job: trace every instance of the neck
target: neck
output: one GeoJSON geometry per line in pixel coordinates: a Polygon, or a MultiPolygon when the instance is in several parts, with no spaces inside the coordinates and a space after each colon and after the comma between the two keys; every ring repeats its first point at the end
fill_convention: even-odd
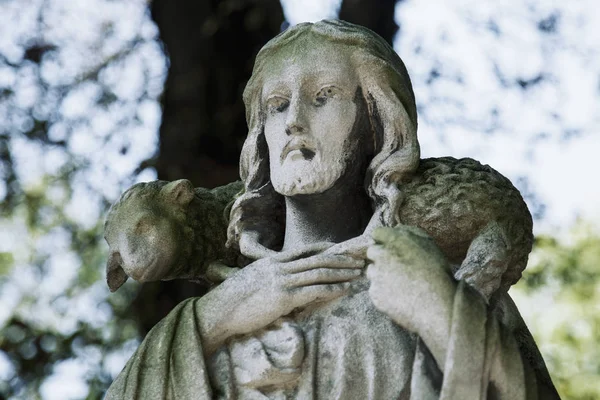
{"type": "Polygon", "coordinates": [[[286,206],[286,226],[283,250],[288,250],[315,243],[325,241],[337,243],[353,238],[362,234],[368,223],[372,214],[369,198],[361,185],[347,185],[339,181],[336,185],[323,193],[306,195],[298,195],[285,198],[286,206]]]}

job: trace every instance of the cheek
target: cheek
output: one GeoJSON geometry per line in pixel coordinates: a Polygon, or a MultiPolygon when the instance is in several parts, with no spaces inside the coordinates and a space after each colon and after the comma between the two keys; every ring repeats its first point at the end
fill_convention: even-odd
{"type": "Polygon", "coordinates": [[[131,231],[123,238],[122,245],[123,259],[129,263],[134,264],[138,264],[146,262],[151,257],[152,249],[153,249],[155,234],[148,232],[141,234],[131,231]]]}
{"type": "Polygon", "coordinates": [[[320,133],[318,135],[324,152],[326,152],[331,159],[342,161],[348,149],[349,140],[356,140],[352,137],[356,112],[356,106],[353,104],[343,103],[330,106],[326,111],[318,114],[314,120],[315,124],[312,128],[320,133]]]}
{"type": "Polygon", "coordinates": [[[352,102],[346,102],[341,105],[337,118],[336,123],[340,125],[341,129],[340,130],[341,136],[339,139],[342,141],[348,140],[354,132],[354,127],[357,116],[357,106],[352,102]]]}
{"type": "Polygon", "coordinates": [[[155,252],[160,259],[164,262],[175,259],[179,254],[177,254],[181,246],[181,243],[186,240],[186,238],[182,230],[185,223],[182,219],[178,221],[165,218],[157,223],[152,233],[147,238],[148,244],[154,249],[158,249],[155,252]]]}
{"type": "Polygon", "coordinates": [[[286,135],[285,134],[285,126],[284,119],[281,115],[276,117],[270,117],[266,120],[264,131],[267,144],[271,157],[278,157],[285,144],[286,135]]]}

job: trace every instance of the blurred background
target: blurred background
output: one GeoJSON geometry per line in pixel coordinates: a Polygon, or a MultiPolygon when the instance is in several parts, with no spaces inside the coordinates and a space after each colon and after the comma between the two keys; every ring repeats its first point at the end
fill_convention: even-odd
{"type": "Polygon", "coordinates": [[[188,178],[197,186],[214,187],[238,179],[237,161],[246,130],[241,94],[252,67],[255,54],[266,41],[291,24],[337,17],[371,28],[393,44],[407,66],[413,82],[419,111],[419,134],[423,156],[473,157],[503,173],[521,190],[535,218],[536,245],[524,276],[511,292],[539,345],[562,399],[600,399],[600,197],[598,155],[600,151],[600,17],[595,0],[563,1],[504,0],[499,2],[386,0],[227,0],[0,0],[0,399],[99,399],[148,330],[182,299],[204,293],[205,287],[181,281],[141,285],[130,281],[117,292],[109,295],[103,273],[108,249],[102,238],[103,215],[123,190],[137,181],[188,178]]]}

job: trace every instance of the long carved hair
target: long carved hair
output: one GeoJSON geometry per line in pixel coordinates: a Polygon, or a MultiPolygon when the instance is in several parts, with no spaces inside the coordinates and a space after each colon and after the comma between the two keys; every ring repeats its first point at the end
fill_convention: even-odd
{"type": "Polygon", "coordinates": [[[389,226],[396,225],[396,211],[402,202],[401,183],[409,179],[418,166],[420,154],[417,136],[417,115],[413,89],[406,69],[400,58],[382,38],[366,28],[338,20],[325,20],[320,22],[299,24],[281,33],[265,45],[258,53],[252,75],[244,91],[244,101],[249,132],[242,149],[240,163],[240,174],[245,186],[245,192],[237,199],[232,208],[228,234],[228,246],[237,246],[243,231],[257,232],[261,243],[273,249],[282,244],[285,222],[284,198],[275,192],[270,181],[268,149],[264,133],[266,114],[262,98],[263,83],[271,62],[277,58],[277,52],[285,47],[296,46],[306,38],[313,48],[321,43],[334,43],[342,51],[346,51],[355,70],[368,112],[370,128],[365,134],[371,135],[375,154],[367,168],[365,176],[365,189],[371,199],[374,213],[371,224],[389,226]]]}

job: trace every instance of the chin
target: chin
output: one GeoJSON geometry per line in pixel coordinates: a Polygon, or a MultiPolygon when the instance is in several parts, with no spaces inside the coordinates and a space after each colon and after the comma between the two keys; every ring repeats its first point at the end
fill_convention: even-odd
{"type": "Polygon", "coordinates": [[[304,195],[313,194],[320,194],[330,189],[341,176],[343,171],[329,169],[327,170],[319,170],[307,171],[303,170],[288,174],[284,176],[274,176],[272,180],[273,186],[276,192],[284,196],[304,195]]]}
{"type": "Polygon", "coordinates": [[[271,168],[271,180],[274,190],[278,193],[284,196],[319,194],[324,192],[333,187],[336,182],[340,179],[348,167],[345,162],[341,160],[325,163],[318,156],[310,160],[305,159],[297,160],[286,159],[278,168],[271,168]]]}
{"type": "Polygon", "coordinates": [[[281,185],[273,185],[276,192],[284,196],[290,196],[306,194],[318,194],[324,192],[333,186],[333,181],[331,184],[321,181],[313,182],[304,180],[300,182],[287,182],[281,185]]]}

